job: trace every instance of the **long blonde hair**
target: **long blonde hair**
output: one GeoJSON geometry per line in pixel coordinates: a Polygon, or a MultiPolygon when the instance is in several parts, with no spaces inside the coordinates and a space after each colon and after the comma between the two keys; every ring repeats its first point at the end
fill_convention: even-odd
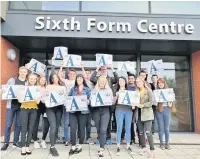
{"type": "MultiPolygon", "coordinates": [[[[142,81],[145,89],[151,89],[148,83],[141,78],[142,77],[138,77],[137,76],[136,81],[138,80],[142,81]]],[[[139,90],[139,87],[137,85],[137,81],[136,83],[136,89],[139,90]]]]}
{"type": "Polygon", "coordinates": [[[101,77],[100,75],[95,86],[95,90],[100,90],[99,85],[99,81],[101,80],[105,80],[106,81],[105,88],[106,89],[111,89],[108,83],[108,81],[105,75],[101,75],[101,77]]]}

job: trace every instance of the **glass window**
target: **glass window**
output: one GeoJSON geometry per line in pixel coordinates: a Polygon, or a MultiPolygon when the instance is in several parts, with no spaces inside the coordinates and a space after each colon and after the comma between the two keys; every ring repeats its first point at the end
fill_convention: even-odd
{"type": "Polygon", "coordinates": [[[198,1],[151,1],[151,11],[152,13],[165,14],[200,14],[200,2],[198,1]],[[163,9],[164,8],[166,9],[163,9]]]}
{"type": "Polygon", "coordinates": [[[175,104],[177,109],[177,113],[172,113],[171,120],[170,130],[177,131],[192,131],[192,122],[191,109],[190,88],[191,90],[189,81],[190,83],[189,77],[190,79],[190,74],[188,67],[188,62],[187,57],[181,56],[145,56],[145,55],[141,57],[141,68],[145,70],[147,61],[154,60],[158,60],[162,59],[164,63],[164,66],[163,77],[166,81],[169,87],[169,88],[173,88],[176,96],[176,100],[175,104]]]}
{"type": "Polygon", "coordinates": [[[13,9],[18,9],[35,10],[52,11],[79,11],[79,1],[12,1],[14,2],[10,2],[10,8],[13,9]]]}
{"type": "Polygon", "coordinates": [[[99,12],[111,12],[128,13],[148,13],[148,1],[137,1],[133,2],[127,1],[93,1],[83,1],[82,4],[82,11],[99,12]]]}

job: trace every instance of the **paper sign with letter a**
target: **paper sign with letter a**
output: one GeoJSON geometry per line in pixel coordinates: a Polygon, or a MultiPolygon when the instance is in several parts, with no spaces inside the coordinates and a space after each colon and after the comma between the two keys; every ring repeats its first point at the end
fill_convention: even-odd
{"type": "Polygon", "coordinates": [[[20,103],[24,102],[35,101],[36,99],[40,99],[41,98],[40,87],[38,86],[24,86],[19,95],[19,99],[20,103]]]}
{"type": "Polygon", "coordinates": [[[46,65],[45,65],[42,63],[34,59],[31,59],[31,60],[26,66],[27,69],[39,75],[41,75],[45,76],[45,73],[46,65]]]}
{"type": "Polygon", "coordinates": [[[90,101],[91,99],[91,106],[94,107],[105,106],[109,106],[113,105],[113,95],[111,91],[110,92],[108,91],[95,91],[95,90],[91,92],[90,101]]]}
{"type": "Polygon", "coordinates": [[[45,95],[43,93],[43,96],[45,96],[45,100],[45,104],[47,108],[55,107],[61,105],[63,105],[65,103],[66,95],[62,92],[49,92],[45,95]]]}
{"type": "Polygon", "coordinates": [[[136,63],[128,61],[124,62],[118,62],[118,71],[135,71],[136,65],[136,63]]]}
{"type": "Polygon", "coordinates": [[[96,64],[97,68],[99,66],[104,66],[111,67],[113,62],[113,55],[107,54],[96,54],[96,64]]]}
{"type": "Polygon", "coordinates": [[[153,91],[155,96],[156,102],[171,102],[175,101],[175,96],[173,88],[169,88],[167,89],[163,89],[155,90],[153,91]]]}
{"type": "Polygon", "coordinates": [[[19,93],[23,90],[24,86],[22,85],[2,85],[2,100],[17,99],[18,96],[19,98],[19,93]]]}
{"type": "Polygon", "coordinates": [[[53,57],[56,59],[63,59],[67,58],[68,54],[68,48],[66,47],[54,47],[54,53],[53,57]]]}
{"type": "Polygon", "coordinates": [[[119,91],[118,104],[123,105],[134,106],[138,106],[140,103],[140,93],[136,91],[130,91],[127,90],[123,91],[119,91]]]}
{"type": "Polygon", "coordinates": [[[82,59],[83,58],[79,55],[68,54],[70,55],[66,56],[68,57],[64,59],[64,66],[67,67],[81,67],[82,59]]]}
{"type": "Polygon", "coordinates": [[[68,96],[65,104],[66,110],[68,112],[80,111],[84,111],[88,110],[88,107],[87,96],[83,96],[85,95],[81,96],[68,96]]]}

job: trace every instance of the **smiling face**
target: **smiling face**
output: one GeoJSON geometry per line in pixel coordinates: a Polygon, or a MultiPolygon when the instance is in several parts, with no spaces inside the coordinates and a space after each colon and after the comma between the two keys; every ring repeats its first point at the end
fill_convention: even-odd
{"type": "Polygon", "coordinates": [[[53,76],[53,82],[54,84],[58,84],[59,80],[58,76],[55,74],[53,76]]]}
{"type": "Polygon", "coordinates": [[[25,67],[23,68],[19,68],[19,77],[23,79],[26,79],[26,77],[28,73],[27,69],[25,67]]]}
{"type": "Polygon", "coordinates": [[[152,82],[156,84],[158,80],[158,77],[156,76],[152,76],[152,82]]]}
{"type": "Polygon", "coordinates": [[[123,78],[119,78],[119,84],[120,88],[124,88],[126,83],[124,79],[123,78]]]}
{"type": "Polygon", "coordinates": [[[139,76],[143,79],[141,80],[145,80],[147,76],[145,72],[141,72],[139,76]]]}
{"type": "Polygon", "coordinates": [[[32,86],[36,85],[37,81],[37,76],[33,74],[30,74],[28,78],[28,81],[31,86],[32,86]]]}
{"type": "Polygon", "coordinates": [[[138,88],[144,88],[144,81],[142,79],[138,78],[136,81],[136,84],[138,88]]]}
{"type": "Polygon", "coordinates": [[[107,67],[103,66],[100,68],[100,70],[101,74],[107,76],[107,67]]]}
{"type": "Polygon", "coordinates": [[[158,87],[161,89],[164,89],[165,85],[163,82],[159,81],[158,83],[158,87]]]}
{"type": "Polygon", "coordinates": [[[106,82],[107,84],[107,79],[102,77],[100,77],[98,82],[99,84],[98,85],[100,89],[101,89],[105,88],[106,82]]]}
{"type": "Polygon", "coordinates": [[[76,72],[74,71],[69,71],[68,76],[70,81],[71,80],[75,80],[76,76],[76,72]]]}
{"type": "Polygon", "coordinates": [[[83,83],[83,77],[77,77],[77,83],[78,85],[82,85],[83,83]]]}
{"type": "Polygon", "coordinates": [[[89,71],[85,71],[85,79],[90,80],[91,76],[91,72],[89,71]]]}
{"type": "Polygon", "coordinates": [[[39,82],[41,86],[45,86],[46,82],[46,78],[45,77],[41,77],[39,82]]]}
{"type": "Polygon", "coordinates": [[[134,85],[135,83],[135,77],[133,76],[128,76],[128,82],[130,85],[134,85]]]}

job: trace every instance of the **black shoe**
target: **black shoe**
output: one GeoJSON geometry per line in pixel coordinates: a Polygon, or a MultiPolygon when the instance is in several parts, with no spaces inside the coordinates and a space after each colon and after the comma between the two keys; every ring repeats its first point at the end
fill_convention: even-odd
{"type": "Polygon", "coordinates": [[[101,149],[100,151],[98,151],[99,158],[100,157],[104,157],[103,152],[101,149]]]}
{"type": "Polygon", "coordinates": [[[1,149],[3,151],[7,150],[7,149],[9,146],[9,144],[5,143],[1,149]]]}
{"type": "Polygon", "coordinates": [[[21,155],[25,156],[27,153],[26,152],[24,153],[21,152],[21,155]]]}
{"type": "Polygon", "coordinates": [[[82,150],[82,148],[78,149],[80,148],[76,148],[74,151],[74,154],[77,154],[81,152],[82,150]]]}
{"type": "Polygon", "coordinates": [[[69,142],[65,142],[65,145],[66,147],[69,146],[69,142]]]}
{"type": "Polygon", "coordinates": [[[117,156],[121,155],[120,154],[120,148],[118,146],[117,150],[116,154],[117,152],[117,156]]]}
{"type": "Polygon", "coordinates": [[[57,157],[55,156],[59,156],[59,155],[55,147],[51,147],[50,150],[51,155],[57,157]]]}
{"type": "Polygon", "coordinates": [[[33,153],[30,151],[26,151],[27,156],[28,155],[31,155],[33,153]]]}
{"type": "Polygon", "coordinates": [[[75,150],[71,149],[70,148],[69,155],[69,156],[74,154],[75,152],[75,150]]]}

